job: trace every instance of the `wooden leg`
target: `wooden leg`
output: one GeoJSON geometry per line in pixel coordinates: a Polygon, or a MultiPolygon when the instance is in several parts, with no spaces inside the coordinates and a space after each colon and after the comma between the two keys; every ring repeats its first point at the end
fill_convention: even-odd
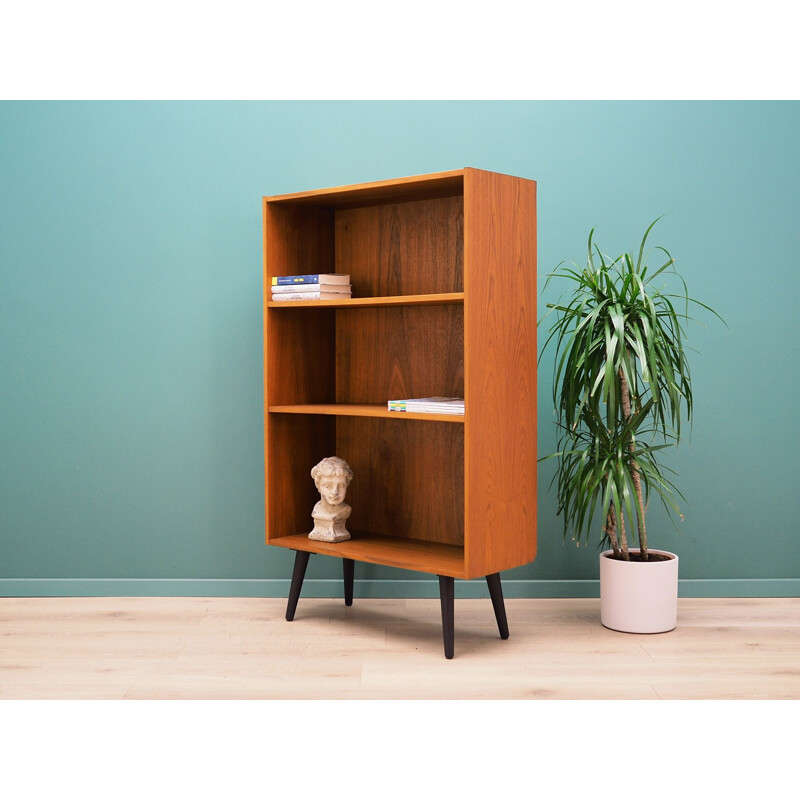
{"type": "Polygon", "coordinates": [[[354,560],[345,558],[343,558],[344,597],[346,606],[352,606],[353,598],[354,576],[354,560]]]}
{"type": "Polygon", "coordinates": [[[496,618],[500,636],[503,640],[509,638],[509,633],[499,572],[485,576],[488,586],[496,618]]]}
{"type": "Polygon", "coordinates": [[[297,550],[296,554],[288,601],[286,613],[286,621],[292,621],[294,617],[303,582],[306,569],[310,556],[310,552],[301,551],[297,550]]]}
{"type": "Polygon", "coordinates": [[[444,649],[444,654],[447,659],[452,659],[454,654],[454,578],[445,576],[438,576],[439,578],[442,618],[444,649]]]}

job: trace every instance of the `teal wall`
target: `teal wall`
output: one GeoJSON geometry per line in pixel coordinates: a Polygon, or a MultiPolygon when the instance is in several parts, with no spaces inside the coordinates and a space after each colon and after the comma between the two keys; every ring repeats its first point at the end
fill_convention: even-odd
{"type": "MultiPolygon", "coordinates": [[[[663,213],[652,242],[669,247],[695,295],[718,308],[730,329],[710,319],[691,329],[696,416],[693,434],[669,459],[689,502],[678,532],[654,510],[649,525],[651,544],[680,554],[683,595],[797,594],[800,584],[797,398],[800,276],[800,103],[752,102],[262,102],[253,103],[5,102],[0,108],[0,594],[284,594],[293,554],[263,545],[260,196],[472,166],[538,180],[540,277],[563,258],[581,260],[590,227],[605,251],[616,254],[635,245],[648,223],[663,213]]],[[[563,544],[549,483],[553,467],[548,461],[540,469],[539,554],[536,563],[505,574],[508,596],[596,594],[596,540],[586,548],[563,544]]],[[[436,584],[418,574],[357,564],[358,594],[432,595],[436,584]]],[[[309,566],[307,594],[339,594],[339,560],[316,557],[309,566]]],[[[540,455],[554,448],[548,359],[539,374],[540,455]]],[[[457,588],[462,595],[484,591],[478,581],[457,588]]]]}

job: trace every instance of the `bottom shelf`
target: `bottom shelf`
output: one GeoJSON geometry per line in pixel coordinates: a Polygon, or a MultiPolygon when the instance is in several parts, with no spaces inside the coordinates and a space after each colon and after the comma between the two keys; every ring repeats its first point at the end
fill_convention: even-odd
{"type": "Polygon", "coordinates": [[[371,563],[457,578],[465,578],[464,547],[396,537],[351,531],[351,539],[344,542],[329,543],[310,540],[307,534],[298,534],[270,540],[268,544],[371,563]]]}

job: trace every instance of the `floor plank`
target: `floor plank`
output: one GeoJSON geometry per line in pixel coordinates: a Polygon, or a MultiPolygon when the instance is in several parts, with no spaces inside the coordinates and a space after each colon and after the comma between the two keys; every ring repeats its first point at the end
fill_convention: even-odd
{"type": "Polygon", "coordinates": [[[629,635],[605,629],[600,623],[598,599],[506,599],[511,637],[500,641],[489,600],[456,599],[455,659],[444,660],[439,601],[426,599],[356,599],[350,608],[339,599],[301,598],[293,623],[285,621],[285,600],[252,598],[0,598],[0,699],[780,699],[800,699],[800,598],[681,599],[677,629],[661,635],[629,635]]]}

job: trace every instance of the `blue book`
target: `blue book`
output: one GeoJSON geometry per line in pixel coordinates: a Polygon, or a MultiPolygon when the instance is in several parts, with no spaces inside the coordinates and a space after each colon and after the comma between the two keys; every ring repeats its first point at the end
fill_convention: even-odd
{"type": "Polygon", "coordinates": [[[292,275],[272,277],[270,285],[277,286],[301,284],[344,285],[350,284],[350,276],[344,274],[328,273],[326,274],[292,275]]]}

